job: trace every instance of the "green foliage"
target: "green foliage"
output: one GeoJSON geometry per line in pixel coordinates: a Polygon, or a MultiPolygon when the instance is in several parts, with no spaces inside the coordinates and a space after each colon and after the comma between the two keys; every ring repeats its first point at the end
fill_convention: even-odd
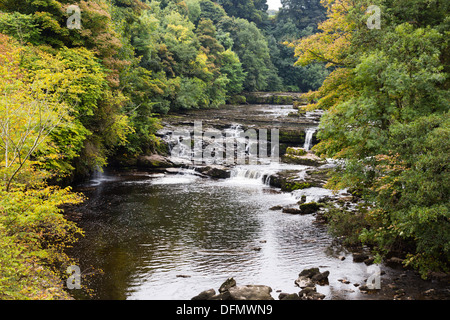
{"type": "Polygon", "coordinates": [[[71,193],[69,189],[61,189],[42,185],[40,189],[27,190],[17,189],[7,192],[0,186],[0,299],[68,299],[69,295],[64,290],[60,279],[66,278],[63,274],[66,268],[72,263],[65,253],[65,249],[76,241],[77,236],[82,234],[81,230],[72,222],[68,222],[61,213],[60,206],[64,204],[75,204],[80,202],[82,198],[75,194],[71,193]]]}
{"type": "MultiPolygon", "coordinates": [[[[336,237],[341,237],[343,243],[348,246],[356,246],[356,247],[361,245],[361,235],[363,231],[370,227],[370,225],[366,218],[367,213],[361,208],[357,211],[347,211],[343,209],[334,208],[328,208],[328,209],[325,215],[328,225],[328,229],[331,234],[336,237]]],[[[366,238],[366,243],[370,244],[370,243],[366,238]]]]}
{"type": "Polygon", "coordinates": [[[303,156],[307,154],[307,153],[304,149],[300,148],[288,147],[286,150],[286,154],[290,155],[303,156]]]}
{"type": "MultiPolygon", "coordinates": [[[[310,23],[303,25],[296,25],[300,20],[295,7],[291,7],[285,2],[279,14],[275,17],[273,23],[265,28],[267,35],[270,51],[271,59],[279,74],[282,80],[283,89],[287,91],[307,92],[311,90],[317,90],[322,84],[329,72],[323,63],[317,63],[305,66],[296,66],[295,52],[294,48],[287,46],[286,43],[290,42],[299,37],[306,37],[317,32],[317,24],[324,18],[312,12],[312,16],[316,19],[311,20],[310,23]]],[[[325,10],[323,7],[322,16],[325,10]]]]}
{"type": "MultiPolygon", "coordinates": [[[[329,3],[329,19],[318,27],[324,31],[301,40],[296,49],[301,64],[324,60],[336,68],[325,81],[323,86],[312,97],[321,98],[316,106],[326,108],[327,112],[322,121],[319,136],[321,141],[315,150],[320,154],[345,161],[345,165],[335,172],[329,186],[336,188],[349,188],[358,190],[365,200],[373,204],[372,208],[364,217],[363,222],[367,224],[363,231],[359,226],[355,232],[361,241],[373,244],[382,255],[395,250],[406,255],[405,263],[418,269],[425,278],[429,272],[438,270],[449,271],[450,230],[449,225],[448,176],[449,142],[448,43],[447,20],[441,11],[449,6],[442,0],[427,6],[424,1],[414,1],[405,11],[402,2],[378,1],[385,13],[384,26],[379,30],[367,30],[360,22],[368,19],[363,9],[367,1],[342,1],[342,5],[329,3]],[[345,38],[345,33],[353,35],[345,38]]],[[[337,212],[331,220],[347,219],[337,212]]],[[[349,218],[349,224],[361,225],[349,218]]],[[[346,228],[336,228],[342,231],[346,228]]]]}
{"type": "Polygon", "coordinates": [[[321,4],[321,0],[281,0],[282,7],[279,13],[279,17],[283,19],[291,19],[299,30],[303,30],[309,27],[316,28],[319,23],[325,20],[326,16],[326,8],[321,4]]]}
{"type": "Polygon", "coordinates": [[[225,88],[228,95],[240,94],[243,90],[243,85],[246,78],[246,74],[243,69],[242,64],[237,55],[234,51],[229,49],[221,52],[221,57],[222,65],[220,71],[229,81],[225,88]]]}
{"type": "Polygon", "coordinates": [[[33,16],[29,14],[22,14],[18,12],[14,12],[10,14],[0,13],[0,33],[12,36],[19,40],[22,43],[27,43],[38,44],[40,39],[40,35],[41,31],[35,21],[33,16]]]}
{"type": "Polygon", "coordinates": [[[280,83],[276,70],[271,61],[270,56],[269,49],[267,41],[262,32],[258,29],[256,25],[244,19],[238,18],[233,19],[228,17],[221,20],[220,27],[225,33],[229,33],[234,42],[233,49],[239,57],[247,76],[244,85],[244,90],[249,91],[261,91],[268,90],[275,91],[279,89],[280,83]]]}
{"type": "Polygon", "coordinates": [[[311,184],[306,182],[300,182],[296,181],[286,180],[285,182],[284,180],[281,186],[281,190],[284,191],[291,192],[297,190],[301,190],[306,189],[311,187],[311,184]]]}
{"type": "Polygon", "coordinates": [[[264,0],[217,0],[216,2],[222,6],[229,16],[244,19],[254,23],[259,24],[264,21],[267,17],[267,12],[268,6],[264,0]]]}

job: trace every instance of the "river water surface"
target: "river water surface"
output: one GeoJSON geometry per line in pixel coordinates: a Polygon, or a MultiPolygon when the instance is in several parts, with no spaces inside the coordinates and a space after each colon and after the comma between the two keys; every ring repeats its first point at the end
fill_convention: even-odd
{"type": "MultiPolygon", "coordinates": [[[[78,262],[83,274],[93,274],[83,278],[83,284],[92,290],[92,297],[79,293],[77,298],[92,299],[186,300],[209,288],[218,289],[227,278],[233,277],[238,285],[257,284],[271,286],[275,300],[281,291],[291,293],[301,291],[293,283],[304,268],[319,267],[321,271],[330,271],[329,285],[318,286],[317,290],[326,295],[326,299],[370,299],[393,298],[393,290],[375,295],[362,294],[358,288],[370,275],[364,263],[353,263],[351,254],[335,245],[325,226],[315,223],[314,215],[289,215],[270,209],[275,206],[295,205],[299,199],[295,193],[286,193],[266,185],[261,174],[247,174],[256,170],[266,173],[275,172],[289,165],[277,164],[255,168],[239,167],[234,170],[230,179],[217,180],[201,177],[192,170],[185,169],[177,174],[140,172],[117,172],[107,171],[75,189],[84,193],[88,199],[76,210],[81,213],[80,226],[86,234],[70,253],[78,262]],[[342,279],[349,281],[343,284],[342,279]]],[[[404,271],[396,271],[383,266],[382,284],[384,289],[389,281],[395,278],[408,279],[409,288],[418,292],[429,287],[419,287],[416,276],[405,275],[404,271]]],[[[315,194],[323,195],[331,191],[318,188],[304,191],[313,199],[315,194]]]]}
{"type": "MultiPolygon", "coordinates": [[[[90,198],[81,209],[84,217],[79,224],[87,233],[75,249],[83,271],[91,266],[104,270],[102,275],[93,276],[91,285],[99,299],[189,299],[205,289],[218,288],[227,278],[234,277],[239,284],[263,284],[274,288],[274,297],[278,296],[277,289],[286,292],[297,292],[294,281],[304,268],[320,266],[322,270],[333,270],[330,279],[345,278],[354,281],[360,281],[367,276],[365,265],[352,263],[350,258],[343,261],[336,258],[342,253],[333,251],[330,246],[333,241],[322,226],[315,224],[313,216],[290,215],[269,209],[274,206],[295,204],[298,200],[291,193],[282,193],[263,184],[261,180],[236,177],[221,181],[205,179],[192,174],[188,171],[177,175],[156,176],[106,174],[92,182],[93,189],[84,193],[90,198]]],[[[332,297],[334,286],[323,286],[318,289],[332,297]]],[[[356,291],[347,294],[357,295],[356,291]]]]}

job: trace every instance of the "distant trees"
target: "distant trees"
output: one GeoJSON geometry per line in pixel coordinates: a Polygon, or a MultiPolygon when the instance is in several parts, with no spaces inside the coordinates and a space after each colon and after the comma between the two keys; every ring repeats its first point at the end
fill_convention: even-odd
{"type": "Polygon", "coordinates": [[[244,90],[249,91],[259,91],[270,90],[275,91],[281,88],[281,82],[278,76],[278,72],[273,65],[270,57],[270,53],[267,41],[262,32],[258,29],[256,25],[244,19],[238,18],[223,18],[219,25],[222,31],[228,33],[233,41],[233,49],[237,54],[242,62],[243,68],[247,75],[244,84],[244,90]]]}
{"type": "Polygon", "coordinates": [[[299,30],[303,30],[309,27],[316,31],[318,24],[326,19],[326,8],[322,5],[321,0],[281,0],[282,7],[280,8],[279,17],[282,20],[288,20],[292,21],[299,30]]]}
{"type": "Polygon", "coordinates": [[[268,6],[265,0],[218,0],[214,2],[216,2],[222,6],[225,10],[229,16],[240,18],[259,24],[264,21],[267,17],[267,12],[268,6]]]}
{"type": "Polygon", "coordinates": [[[293,40],[308,36],[318,32],[317,27],[319,23],[325,19],[326,9],[321,5],[320,0],[312,0],[308,1],[298,0],[287,0],[282,2],[283,5],[277,15],[268,23],[263,27],[268,41],[271,58],[273,64],[277,70],[282,82],[282,89],[289,91],[296,91],[307,92],[311,90],[317,90],[322,84],[329,72],[323,63],[318,63],[305,66],[295,66],[296,59],[294,49],[286,45],[293,40]]]}

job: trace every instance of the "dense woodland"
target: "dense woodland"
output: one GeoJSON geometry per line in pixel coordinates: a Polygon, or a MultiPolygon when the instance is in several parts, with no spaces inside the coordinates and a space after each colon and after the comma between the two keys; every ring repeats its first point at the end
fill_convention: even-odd
{"type": "Polygon", "coordinates": [[[282,0],[283,6],[277,14],[268,16],[266,0],[163,0],[159,1],[121,0],[0,0],[0,299],[45,299],[70,298],[60,280],[71,261],[64,251],[84,232],[62,215],[64,206],[80,203],[84,197],[72,192],[67,183],[87,176],[117,158],[130,158],[159,151],[160,143],[155,134],[160,127],[160,115],[187,109],[219,108],[243,92],[266,91],[293,91],[306,93],[310,101],[308,108],[325,110],[319,134],[321,142],[313,149],[319,156],[340,160],[342,164],[330,177],[329,188],[347,188],[366,201],[358,214],[330,210],[328,218],[331,230],[337,235],[345,235],[350,245],[367,244],[382,258],[396,251],[404,252],[406,264],[420,271],[424,278],[434,271],[449,272],[450,250],[449,175],[449,57],[450,3],[444,0],[282,0]],[[382,20],[381,29],[369,29],[366,23],[371,14],[366,12],[370,4],[381,7],[382,20]],[[81,10],[81,28],[67,28],[68,6],[76,4],[81,10]]]}

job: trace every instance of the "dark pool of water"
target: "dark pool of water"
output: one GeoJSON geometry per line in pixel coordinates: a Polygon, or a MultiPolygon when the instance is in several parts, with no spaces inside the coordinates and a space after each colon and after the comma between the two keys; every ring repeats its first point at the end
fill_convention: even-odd
{"type": "MultiPolygon", "coordinates": [[[[79,223],[86,235],[71,252],[85,273],[89,273],[92,268],[103,271],[83,279],[83,284],[92,289],[93,296],[78,294],[77,298],[111,299],[186,300],[205,290],[219,287],[228,277],[234,277],[239,285],[252,284],[269,285],[273,290],[273,297],[277,298],[279,290],[290,293],[299,292],[299,288],[293,282],[304,268],[320,267],[321,271],[330,270],[329,285],[318,287],[318,291],[326,294],[327,299],[353,299],[382,298],[387,296],[370,296],[363,294],[353,284],[364,284],[364,280],[370,276],[364,263],[353,263],[350,254],[332,245],[333,240],[327,233],[325,227],[314,223],[315,217],[283,214],[269,209],[274,206],[295,204],[298,200],[291,193],[282,193],[265,185],[258,180],[238,177],[219,181],[204,179],[186,172],[178,175],[122,174],[105,174],[81,189],[89,199],[76,211],[83,214],[79,223]],[[350,284],[341,283],[338,279],[348,279],[350,284]],[[337,256],[346,256],[342,262],[337,256]]],[[[388,271],[383,277],[398,277],[398,272],[383,268],[388,271]]]]}

